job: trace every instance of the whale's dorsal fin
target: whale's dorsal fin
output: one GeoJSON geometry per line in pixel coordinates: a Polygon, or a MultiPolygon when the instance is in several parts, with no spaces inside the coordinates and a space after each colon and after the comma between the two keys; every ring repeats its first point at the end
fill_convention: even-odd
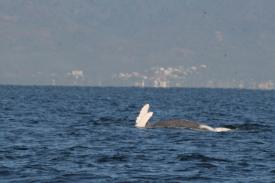
{"type": "Polygon", "coordinates": [[[151,117],[152,117],[153,113],[154,112],[149,112],[149,106],[150,108],[149,104],[145,104],[142,108],[137,118],[136,117],[136,122],[135,126],[140,128],[144,128],[151,117]]]}

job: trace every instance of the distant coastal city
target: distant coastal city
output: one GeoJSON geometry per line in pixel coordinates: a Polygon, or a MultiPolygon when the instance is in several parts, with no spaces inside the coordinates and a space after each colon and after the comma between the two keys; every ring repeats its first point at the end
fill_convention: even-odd
{"type": "MultiPolygon", "coordinates": [[[[85,77],[85,74],[83,70],[73,70],[67,73],[65,77],[66,80],[65,85],[78,86],[106,86],[139,87],[153,87],[160,88],[181,87],[185,87],[218,88],[228,88],[249,89],[253,89],[270,90],[275,89],[275,85],[273,80],[261,81],[256,81],[252,79],[247,81],[234,79],[234,78],[224,81],[219,80],[215,79],[209,80],[205,79],[208,72],[208,66],[203,64],[202,65],[187,67],[182,66],[176,67],[153,67],[148,69],[143,72],[122,72],[114,74],[110,80],[106,81],[89,81],[89,79],[85,77]]],[[[59,80],[55,74],[52,74],[52,80],[51,85],[64,85],[57,82],[59,80]]]]}

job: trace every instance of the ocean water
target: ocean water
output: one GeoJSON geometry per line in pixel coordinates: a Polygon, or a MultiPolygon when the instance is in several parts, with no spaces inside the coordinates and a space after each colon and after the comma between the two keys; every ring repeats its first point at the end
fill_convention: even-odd
{"type": "Polygon", "coordinates": [[[275,91],[238,90],[230,89],[190,89],[120,88],[66,87],[44,87],[0,86],[0,182],[59,182],[186,182],[275,182],[275,91]],[[225,126],[235,129],[231,132],[223,133],[205,132],[179,128],[139,129],[134,127],[135,119],[140,109],[145,103],[149,103],[154,114],[151,123],[163,119],[186,119],[200,121],[213,126],[225,126]]]}

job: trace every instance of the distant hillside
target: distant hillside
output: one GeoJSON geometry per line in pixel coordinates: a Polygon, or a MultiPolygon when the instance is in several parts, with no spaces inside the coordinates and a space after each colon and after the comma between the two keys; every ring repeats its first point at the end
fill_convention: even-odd
{"type": "Polygon", "coordinates": [[[275,1],[271,0],[260,1],[256,0],[229,1],[211,0],[200,1],[196,0],[121,0],[115,1],[105,0],[0,0],[0,83],[47,84],[51,83],[53,75],[57,78],[60,84],[66,84],[67,73],[75,69],[79,69],[85,71],[85,77],[91,83],[108,82],[115,73],[136,71],[141,72],[152,67],[177,67],[183,65],[188,66],[206,64],[209,71],[203,79],[207,81],[213,79],[225,80],[229,78],[240,80],[275,80],[274,70],[275,66],[275,22],[275,1]]]}

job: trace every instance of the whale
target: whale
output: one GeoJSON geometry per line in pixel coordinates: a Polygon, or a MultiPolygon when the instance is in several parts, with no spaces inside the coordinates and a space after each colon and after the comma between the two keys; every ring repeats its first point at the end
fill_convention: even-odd
{"type": "Polygon", "coordinates": [[[222,127],[212,127],[206,124],[199,122],[181,119],[175,119],[159,121],[152,124],[149,121],[152,116],[153,116],[153,112],[149,111],[150,106],[149,104],[145,104],[141,109],[136,119],[135,127],[140,128],[185,128],[195,130],[205,131],[218,132],[225,132],[230,131],[233,129],[222,127]]]}

